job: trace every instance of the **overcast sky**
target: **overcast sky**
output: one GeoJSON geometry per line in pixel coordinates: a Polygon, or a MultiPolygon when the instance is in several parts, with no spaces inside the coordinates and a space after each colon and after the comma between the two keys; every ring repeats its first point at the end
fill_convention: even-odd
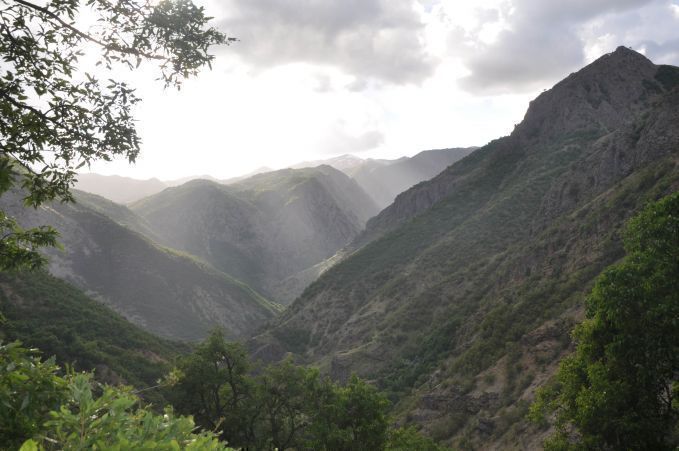
{"type": "Polygon", "coordinates": [[[162,179],[207,174],[220,178],[243,174],[262,166],[276,168],[304,160],[327,158],[349,152],[362,157],[395,158],[427,149],[479,145],[509,133],[522,118],[530,99],[565,76],[622,44],[646,54],[655,62],[679,65],[679,0],[277,0],[199,0],[214,18],[213,25],[241,41],[213,51],[218,55],[212,69],[187,82],[181,91],[165,90],[146,69],[134,74],[134,81],[144,101],[136,110],[139,131],[143,140],[142,155],[133,167],[122,161],[93,166],[93,172],[162,179]]]}

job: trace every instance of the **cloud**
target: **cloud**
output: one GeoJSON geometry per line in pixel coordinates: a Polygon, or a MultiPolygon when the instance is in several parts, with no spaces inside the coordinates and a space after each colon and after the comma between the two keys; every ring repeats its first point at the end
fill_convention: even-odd
{"type": "Polygon", "coordinates": [[[431,75],[436,65],[436,60],[427,52],[423,36],[424,26],[412,0],[279,0],[227,0],[221,5],[226,15],[217,25],[231,35],[236,36],[241,41],[227,50],[237,52],[244,61],[257,68],[268,68],[284,64],[300,62],[333,66],[350,75],[397,84],[419,83],[431,75]]]}
{"type": "Polygon", "coordinates": [[[375,149],[384,143],[385,137],[383,133],[379,130],[369,130],[357,133],[353,133],[345,128],[345,124],[340,121],[331,128],[318,144],[318,148],[322,149],[323,153],[328,154],[336,155],[348,153],[360,153],[375,149]]]}
{"type": "Polygon", "coordinates": [[[652,41],[641,42],[641,45],[646,55],[653,61],[659,64],[670,64],[675,65],[679,64],[679,39],[675,39],[660,43],[652,41]]]}
{"type": "MultiPolygon", "coordinates": [[[[652,4],[654,0],[570,0],[566,2],[550,2],[542,0],[514,0],[497,6],[499,20],[504,22],[503,29],[491,43],[484,42],[478,30],[454,30],[452,50],[458,53],[470,74],[459,80],[460,86],[469,92],[486,95],[510,92],[523,92],[545,88],[555,81],[586,63],[586,43],[582,30],[586,24],[603,16],[614,16],[652,4]]],[[[606,32],[615,36],[617,30],[608,27],[606,32]]],[[[615,45],[630,45],[634,43],[619,41],[615,45]]]]}

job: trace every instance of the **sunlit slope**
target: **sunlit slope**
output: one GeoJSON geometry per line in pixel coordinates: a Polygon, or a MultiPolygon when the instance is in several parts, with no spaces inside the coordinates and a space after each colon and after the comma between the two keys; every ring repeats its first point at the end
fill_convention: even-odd
{"type": "Polygon", "coordinates": [[[146,221],[164,244],[197,256],[219,269],[240,279],[271,298],[277,300],[277,285],[288,277],[313,266],[331,256],[358,235],[367,220],[377,212],[377,207],[355,182],[341,172],[328,166],[314,168],[281,170],[254,176],[246,180],[227,186],[204,180],[193,181],[178,187],[169,189],[131,205],[132,209],[146,221]]]}
{"type": "Polygon", "coordinates": [[[243,283],[193,258],[160,246],[84,204],[53,204],[34,209],[23,208],[19,193],[3,195],[3,208],[12,213],[24,226],[53,225],[60,233],[63,250],[49,250],[50,270],[55,276],[65,279],[112,308],[134,323],[161,336],[182,340],[197,340],[207,335],[211,328],[221,327],[233,338],[244,336],[253,331],[276,313],[277,307],[243,283]]]}

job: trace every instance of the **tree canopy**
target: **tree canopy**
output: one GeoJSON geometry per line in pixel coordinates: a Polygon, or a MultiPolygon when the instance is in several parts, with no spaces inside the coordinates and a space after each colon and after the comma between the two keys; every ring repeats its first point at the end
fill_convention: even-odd
{"type": "Polygon", "coordinates": [[[679,441],[679,194],[675,193],[649,206],[629,223],[624,234],[624,242],[627,255],[622,262],[609,268],[598,279],[586,303],[586,320],[575,329],[576,352],[562,362],[554,384],[542,390],[532,409],[532,418],[539,419],[545,413],[555,412],[557,432],[547,443],[547,449],[675,449],[679,441]]]}
{"type": "MultiPolygon", "coordinates": [[[[139,153],[140,139],[135,128],[133,108],[140,100],[133,88],[116,77],[116,71],[125,68],[133,70],[146,61],[155,63],[159,69],[159,78],[166,86],[179,88],[185,78],[196,74],[204,66],[210,66],[213,56],[208,52],[211,46],[234,41],[208,25],[210,18],[189,0],[138,1],[134,0],[49,0],[43,4],[20,0],[6,0],[0,3],[0,168],[0,195],[14,187],[23,189],[26,205],[35,207],[49,200],[72,201],[70,187],[78,169],[98,160],[109,161],[118,156],[134,162],[139,153]]],[[[0,269],[38,266],[45,262],[34,249],[56,243],[56,233],[49,226],[25,231],[9,216],[0,211],[0,269]]]]}

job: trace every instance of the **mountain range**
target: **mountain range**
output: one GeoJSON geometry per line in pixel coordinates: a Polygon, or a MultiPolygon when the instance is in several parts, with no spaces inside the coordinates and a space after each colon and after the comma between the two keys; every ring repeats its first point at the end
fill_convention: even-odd
{"type": "MultiPolygon", "coordinates": [[[[436,175],[448,166],[468,154],[476,148],[466,148],[423,151],[412,157],[403,157],[394,160],[382,159],[365,159],[348,154],[323,160],[308,161],[293,165],[288,169],[299,169],[312,168],[325,165],[330,166],[344,173],[355,180],[359,185],[372,199],[380,209],[390,204],[397,194],[414,185],[436,175]]],[[[208,175],[188,177],[169,181],[161,181],[157,179],[140,180],[121,176],[107,176],[91,173],[78,175],[75,187],[79,190],[99,195],[120,204],[129,204],[160,192],[167,188],[179,186],[194,180],[208,180],[219,184],[230,185],[243,181],[257,175],[275,171],[267,167],[263,167],[244,175],[222,180],[208,175]]]]}
{"type": "Polygon", "coordinates": [[[290,276],[313,266],[330,257],[359,234],[370,217],[377,213],[378,208],[353,180],[341,172],[329,166],[319,166],[314,168],[281,170],[257,175],[227,186],[204,180],[196,180],[175,188],[171,188],[132,204],[131,209],[148,224],[161,243],[200,258],[217,268],[245,282],[266,296],[278,301],[293,298],[296,293],[287,295],[282,300],[277,294],[277,285],[290,276]]]}
{"type": "Polygon", "coordinates": [[[569,331],[582,314],[583,299],[599,272],[623,256],[619,235],[623,222],[646,203],[679,189],[679,68],[655,65],[640,54],[622,46],[554,86],[531,103],[524,119],[510,135],[487,144],[433,178],[400,194],[393,203],[369,221],[364,232],[354,240],[346,257],[325,272],[265,331],[250,341],[250,347],[258,357],[274,361],[291,351],[300,362],[315,365],[341,381],[354,373],[371,380],[391,395],[399,422],[419,424],[428,434],[451,445],[489,449],[538,449],[544,432],[523,420],[535,389],[550,377],[561,357],[570,350],[569,331]]]}
{"type": "Polygon", "coordinates": [[[86,201],[67,204],[55,203],[32,209],[24,208],[21,192],[5,193],[0,201],[4,211],[10,212],[25,228],[48,224],[58,229],[63,250],[53,249],[48,252],[52,274],[71,283],[92,297],[107,305],[135,324],[163,337],[192,341],[205,337],[211,328],[222,327],[230,338],[243,337],[275,315],[279,308],[242,282],[192,257],[158,245],[145,236],[124,225],[126,223],[143,228],[143,222],[136,219],[131,211],[104,199],[75,192],[77,197],[86,201]],[[100,212],[113,211],[121,224],[100,212]],[[96,209],[88,206],[98,204],[96,209]]]}

